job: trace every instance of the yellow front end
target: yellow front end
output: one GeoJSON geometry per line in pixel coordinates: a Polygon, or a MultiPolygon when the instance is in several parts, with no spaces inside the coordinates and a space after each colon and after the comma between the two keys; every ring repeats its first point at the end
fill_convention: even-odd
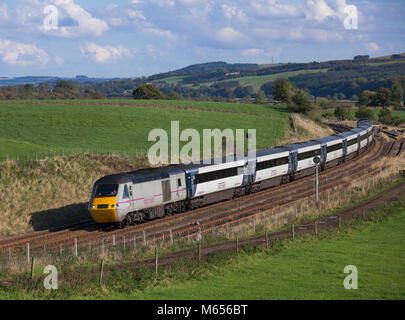
{"type": "Polygon", "coordinates": [[[113,197],[94,197],[92,202],[90,211],[93,218],[95,222],[100,223],[112,223],[118,221],[117,217],[116,206],[117,196],[113,197]]]}

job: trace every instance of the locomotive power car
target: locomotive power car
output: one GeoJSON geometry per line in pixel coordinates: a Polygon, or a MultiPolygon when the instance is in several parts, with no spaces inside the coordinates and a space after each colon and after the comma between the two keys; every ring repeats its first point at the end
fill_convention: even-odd
{"type": "Polygon", "coordinates": [[[258,150],[254,157],[234,157],[230,162],[226,157],[216,162],[213,158],[209,164],[179,164],[162,167],[143,169],[135,171],[105,176],[95,182],[93,188],[88,208],[95,222],[102,224],[117,224],[121,227],[134,224],[168,215],[193,209],[217,202],[238,197],[292,181],[313,174],[315,170],[314,156],[320,158],[320,171],[336,166],[357,156],[368,148],[373,141],[376,133],[376,128],[369,120],[359,120],[356,128],[349,131],[323,138],[270,149],[258,150]]]}

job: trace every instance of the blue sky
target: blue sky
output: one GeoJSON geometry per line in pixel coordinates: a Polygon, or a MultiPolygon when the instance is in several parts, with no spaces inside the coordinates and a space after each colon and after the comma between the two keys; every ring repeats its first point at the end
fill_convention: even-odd
{"type": "Polygon", "coordinates": [[[324,61],[334,59],[346,59],[361,54],[379,56],[405,52],[405,6],[402,0],[375,1],[369,0],[255,0],[251,1],[241,0],[102,0],[94,1],[72,0],[28,0],[0,1],[0,77],[9,77],[29,75],[51,75],[71,77],[80,74],[95,77],[138,77],[177,69],[192,64],[213,61],[261,63],[324,61]],[[349,18],[349,8],[354,16],[353,5],[357,11],[357,29],[353,28],[355,20],[349,18]],[[50,21],[56,11],[57,20],[50,21]]]}

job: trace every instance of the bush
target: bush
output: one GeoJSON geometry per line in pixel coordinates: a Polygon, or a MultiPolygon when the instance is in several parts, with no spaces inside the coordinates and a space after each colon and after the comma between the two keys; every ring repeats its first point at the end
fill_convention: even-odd
{"type": "Polygon", "coordinates": [[[339,106],[335,108],[334,115],[337,119],[342,121],[343,120],[347,120],[351,118],[350,111],[350,107],[346,106],[339,106]]]}
{"type": "Polygon", "coordinates": [[[133,98],[136,99],[164,99],[165,97],[162,91],[161,91],[153,86],[153,85],[149,83],[141,86],[133,90],[133,98]]]}
{"type": "Polygon", "coordinates": [[[374,114],[372,110],[364,106],[360,106],[362,107],[359,107],[355,114],[356,118],[359,119],[364,119],[373,120],[375,119],[374,114]]]}

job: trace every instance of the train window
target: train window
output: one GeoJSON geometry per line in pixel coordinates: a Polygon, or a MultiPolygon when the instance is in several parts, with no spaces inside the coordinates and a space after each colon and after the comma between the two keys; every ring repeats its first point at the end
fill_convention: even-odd
{"type": "Polygon", "coordinates": [[[239,168],[243,168],[243,166],[239,166],[241,167],[236,167],[220,170],[210,172],[196,175],[195,178],[194,183],[197,184],[203,183],[207,182],[221,179],[238,175],[238,170],[239,168]]]}
{"type": "Polygon", "coordinates": [[[298,155],[298,161],[310,158],[321,155],[321,151],[320,149],[317,149],[306,152],[300,153],[298,155]]]}
{"type": "Polygon", "coordinates": [[[368,133],[364,134],[361,136],[360,137],[360,141],[362,141],[368,138],[367,134],[368,133]]]}
{"type": "Polygon", "coordinates": [[[118,188],[118,184],[101,184],[97,186],[95,194],[95,197],[107,197],[116,196],[117,194],[118,188]]]}
{"type": "Polygon", "coordinates": [[[288,157],[284,157],[282,158],[274,159],[261,162],[258,162],[256,165],[256,170],[258,171],[273,167],[280,166],[286,164],[288,164],[288,157]]]}
{"type": "Polygon", "coordinates": [[[348,141],[347,140],[347,145],[348,147],[358,143],[358,142],[357,138],[353,138],[355,139],[352,139],[348,141]]]}
{"type": "Polygon", "coordinates": [[[328,153],[338,150],[342,149],[342,145],[343,147],[342,143],[340,143],[330,146],[327,147],[326,152],[328,153]]]}
{"type": "Polygon", "coordinates": [[[126,185],[124,185],[123,196],[122,194],[122,199],[128,199],[129,197],[128,186],[126,185]]]}

